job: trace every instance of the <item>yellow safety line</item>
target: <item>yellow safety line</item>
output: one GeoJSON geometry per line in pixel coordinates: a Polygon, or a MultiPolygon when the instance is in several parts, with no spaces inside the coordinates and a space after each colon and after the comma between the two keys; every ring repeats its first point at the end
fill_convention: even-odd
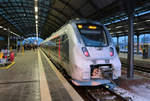
{"type": "Polygon", "coordinates": [[[16,63],[14,62],[11,63],[11,64],[5,67],[0,67],[0,69],[8,69],[16,63]]]}
{"type": "Polygon", "coordinates": [[[40,91],[41,97],[41,101],[52,101],[52,100],[49,89],[46,77],[43,65],[41,58],[41,56],[39,50],[38,51],[38,59],[39,69],[40,73],[39,71],[40,77],[40,91]]]}
{"type": "Polygon", "coordinates": [[[64,77],[56,68],[54,65],[43,52],[40,48],[41,53],[42,53],[49,64],[50,66],[56,74],[59,79],[62,83],[63,85],[66,89],[73,101],[85,101],[83,99],[74,89],[64,77]]]}

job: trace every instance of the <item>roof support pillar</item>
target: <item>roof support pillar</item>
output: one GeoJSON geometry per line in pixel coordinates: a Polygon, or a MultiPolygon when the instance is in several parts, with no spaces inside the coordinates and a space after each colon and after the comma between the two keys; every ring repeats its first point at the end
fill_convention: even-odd
{"type": "Polygon", "coordinates": [[[7,48],[9,51],[10,43],[10,34],[9,27],[7,31],[8,31],[8,44],[7,48]]]}
{"type": "Polygon", "coordinates": [[[16,39],[16,47],[15,50],[16,48],[16,52],[17,54],[18,46],[18,36],[16,39]]]}
{"type": "Polygon", "coordinates": [[[125,46],[125,50],[127,50],[127,38],[129,37],[125,36],[124,39],[125,46]]]}
{"type": "Polygon", "coordinates": [[[119,46],[119,36],[117,36],[117,46],[119,46]]]}
{"type": "Polygon", "coordinates": [[[137,54],[139,54],[139,35],[137,35],[137,54]]]}
{"type": "Polygon", "coordinates": [[[128,12],[128,27],[129,31],[128,36],[128,61],[127,74],[127,78],[132,79],[134,76],[134,23],[133,25],[134,21],[134,2],[135,4],[134,0],[127,0],[128,12]]]}

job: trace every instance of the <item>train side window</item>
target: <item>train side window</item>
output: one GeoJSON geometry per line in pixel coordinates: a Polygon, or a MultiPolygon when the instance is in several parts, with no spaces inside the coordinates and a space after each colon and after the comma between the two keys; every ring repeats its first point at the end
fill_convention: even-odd
{"type": "Polygon", "coordinates": [[[68,40],[68,36],[66,34],[62,36],[62,40],[63,42],[67,40],[68,40]]]}
{"type": "Polygon", "coordinates": [[[55,38],[51,40],[53,43],[53,44],[51,48],[52,54],[56,56],[58,55],[57,52],[58,49],[57,44],[57,38],[55,38]]]}
{"type": "Polygon", "coordinates": [[[69,40],[67,35],[66,34],[62,36],[62,45],[61,50],[63,54],[62,55],[62,56],[64,60],[65,61],[69,63],[69,40]]]}

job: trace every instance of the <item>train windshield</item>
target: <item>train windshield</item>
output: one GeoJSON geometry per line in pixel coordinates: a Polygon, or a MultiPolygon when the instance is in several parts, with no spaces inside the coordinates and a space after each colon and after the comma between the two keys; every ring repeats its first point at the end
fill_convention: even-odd
{"type": "Polygon", "coordinates": [[[81,36],[86,46],[102,47],[108,46],[108,44],[105,30],[104,30],[103,26],[90,24],[77,24],[77,26],[79,30],[81,36]]]}

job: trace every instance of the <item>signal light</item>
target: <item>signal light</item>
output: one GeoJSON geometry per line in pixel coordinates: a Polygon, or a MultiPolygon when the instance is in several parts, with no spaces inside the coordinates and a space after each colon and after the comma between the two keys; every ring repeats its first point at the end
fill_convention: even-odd
{"type": "Polygon", "coordinates": [[[96,29],[98,27],[94,26],[88,26],[89,29],[96,29]]]}
{"type": "Polygon", "coordinates": [[[87,57],[89,57],[90,56],[88,51],[86,47],[84,47],[82,48],[83,54],[87,57]]]}
{"type": "Polygon", "coordinates": [[[114,56],[114,50],[111,46],[110,49],[110,56],[114,56]]]}
{"type": "Polygon", "coordinates": [[[81,29],[84,27],[82,25],[78,25],[78,28],[81,29]]]}

